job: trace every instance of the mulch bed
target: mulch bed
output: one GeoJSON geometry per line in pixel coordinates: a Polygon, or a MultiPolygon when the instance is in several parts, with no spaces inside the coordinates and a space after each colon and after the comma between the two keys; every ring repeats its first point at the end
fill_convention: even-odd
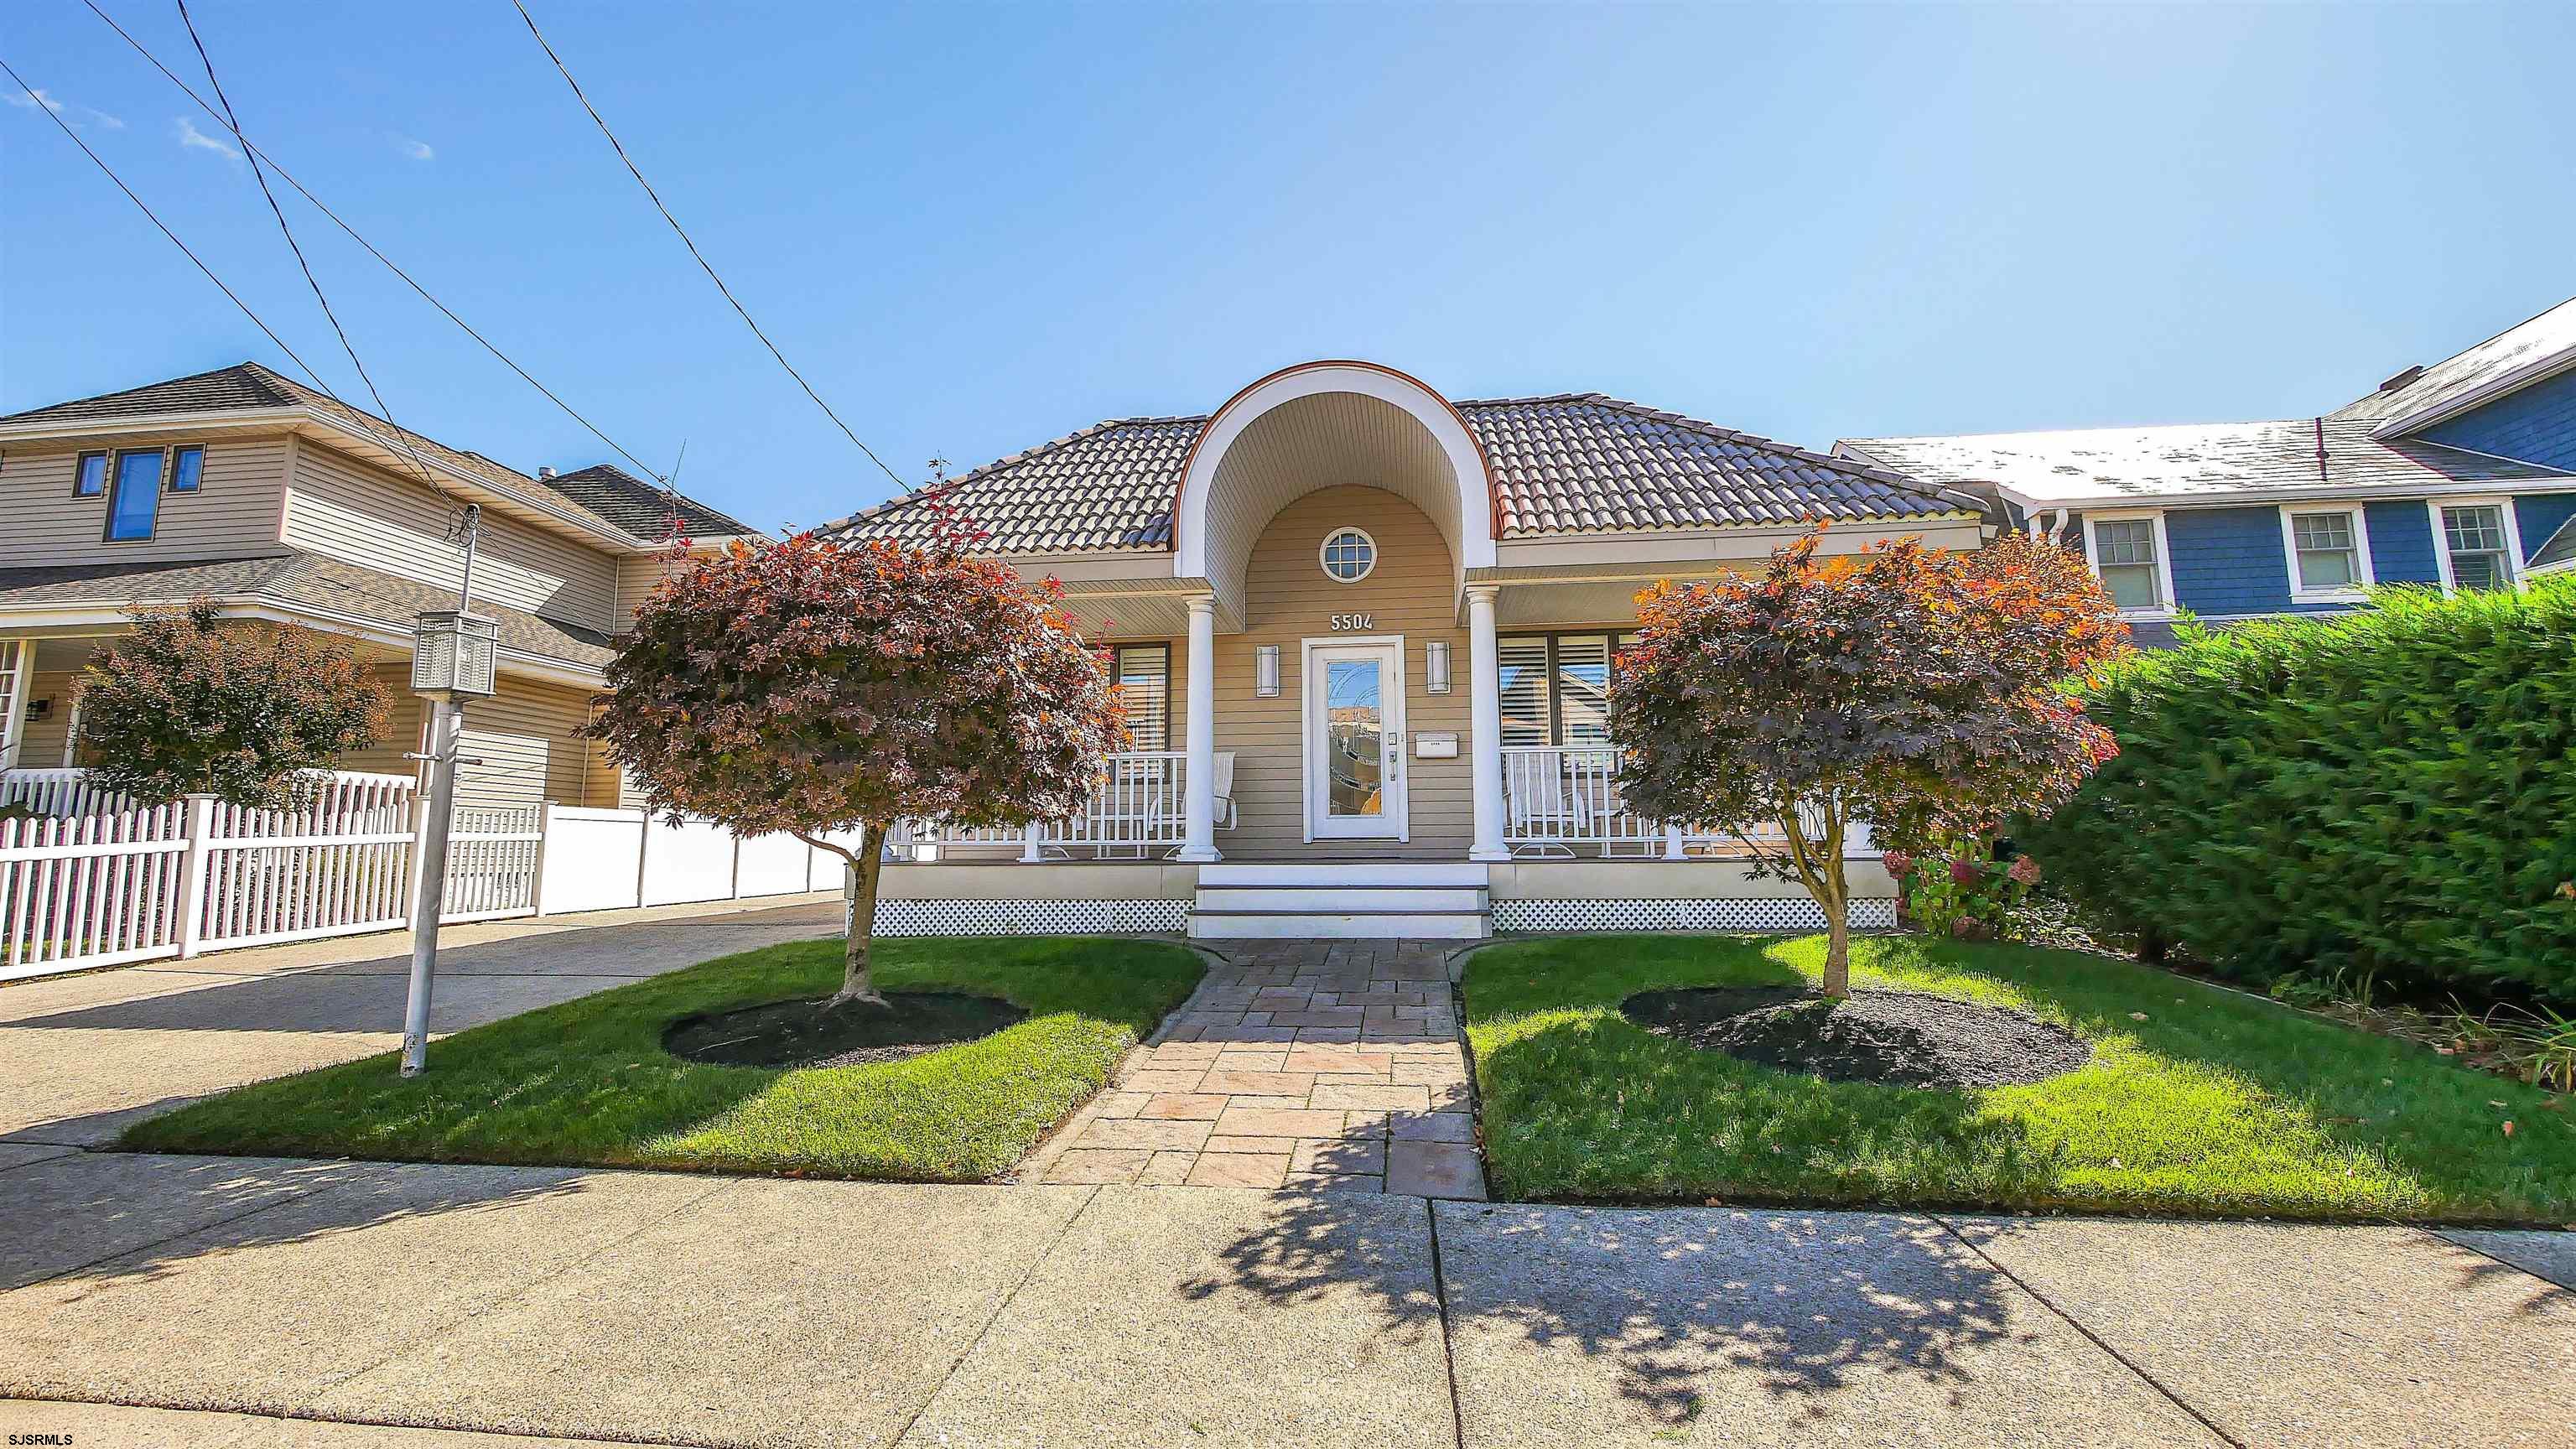
{"type": "Polygon", "coordinates": [[[852,1001],[827,1011],[820,1008],[825,998],[796,999],[679,1020],[664,1031],[663,1046],[673,1055],[703,1064],[773,1068],[834,1067],[897,1061],[993,1034],[1028,1017],[1027,1010],[996,997],[958,992],[891,992],[885,1008],[852,1001]]]}
{"type": "Polygon", "coordinates": [[[2034,1083],[2080,1068],[2091,1059],[2091,1047],[2080,1036],[2021,1012],[1915,992],[1860,990],[1838,1006],[1810,990],[1766,987],[1661,990],[1636,994],[1621,1004],[1624,1016],[1650,1033],[1761,1065],[1831,1080],[1955,1091],[2034,1083]]]}

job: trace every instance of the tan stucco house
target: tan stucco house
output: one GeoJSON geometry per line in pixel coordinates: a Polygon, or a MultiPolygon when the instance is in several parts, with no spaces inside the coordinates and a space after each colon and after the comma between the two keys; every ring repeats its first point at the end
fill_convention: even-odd
{"type": "MultiPolygon", "coordinates": [[[[840,538],[919,538],[960,523],[1027,576],[1057,578],[1088,637],[1113,647],[1137,731],[1082,818],[993,833],[918,828],[885,878],[884,930],[1181,929],[1202,935],[1481,935],[1492,929],[1675,928],[1793,929],[1815,913],[1797,886],[1752,877],[1735,842],[1623,810],[1602,701],[1640,588],[1750,567],[1821,519],[1832,552],[1902,536],[1971,549],[1991,534],[1978,500],[1855,459],[1839,459],[1596,394],[1454,401],[1389,366],[1330,360],[1289,368],[1253,382],[1208,414],[1108,421],[827,526],[840,538]]],[[[1854,864],[1863,925],[1891,917],[1893,888],[1872,860],[1854,864]]]]}
{"type": "Polygon", "coordinates": [[[81,763],[72,685],[92,651],[129,627],[135,607],[211,598],[225,615],[355,636],[397,689],[397,726],[388,738],[337,763],[350,770],[409,775],[421,740],[421,700],[408,691],[408,651],[417,613],[454,607],[463,557],[449,529],[464,504],[480,504],[482,521],[474,572],[475,612],[499,620],[499,692],[469,704],[459,802],[468,806],[622,805],[622,782],[594,744],[576,737],[604,683],[613,637],[673,560],[673,539],[703,551],[755,530],[715,510],[605,465],[530,475],[396,427],[250,362],[0,418],[0,752],[0,769],[57,769],[81,763]]]}

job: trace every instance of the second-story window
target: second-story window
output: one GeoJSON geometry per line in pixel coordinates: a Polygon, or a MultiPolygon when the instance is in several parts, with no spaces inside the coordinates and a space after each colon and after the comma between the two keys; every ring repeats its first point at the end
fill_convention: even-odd
{"type": "Polygon", "coordinates": [[[2111,599],[2123,610],[2152,610],[2166,608],[2154,520],[2150,518],[2098,519],[2091,528],[2096,552],[2096,571],[2111,599]]]}
{"type": "Polygon", "coordinates": [[[204,452],[203,446],[190,445],[173,448],[171,458],[171,471],[168,487],[171,492],[197,492],[202,479],[204,452]]]}
{"type": "Polygon", "coordinates": [[[2479,590],[2511,587],[2514,578],[2504,508],[2497,504],[2445,505],[2440,510],[2449,577],[2455,589],[2479,590]]]}
{"type": "Polygon", "coordinates": [[[2296,565],[2295,587],[2298,592],[2326,592],[2358,589],[2365,581],[2355,514],[2348,510],[2328,511],[2300,511],[2291,513],[2292,539],[2296,565]]]}
{"type": "Polygon", "coordinates": [[[157,521],[165,457],[162,449],[117,452],[114,461],[113,484],[108,500],[108,516],[105,537],[108,541],[140,541],[152,539],[157,521]]]}
{"type": "Polygon", "coordinates": [[[74,496],[82,498],[97,497],[104,493],[108,471],[109,455],[104,452],[86,452],[78,455],[75,474],[74,496]]]}

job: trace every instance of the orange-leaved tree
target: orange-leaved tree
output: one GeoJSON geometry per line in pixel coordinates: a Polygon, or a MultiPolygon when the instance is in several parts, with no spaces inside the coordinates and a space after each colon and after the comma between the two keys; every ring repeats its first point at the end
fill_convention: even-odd
{"type": "Polygon", "coordinates": [[[806,533],[758,547],[739,543],[668,578],[638,611],[634,631],[608,669],[613,691],[590,731],[634,777],[653,811],[709,818],[745,836],[782,831],[848,860],[857,877],[843,985],[824,1009],[855,1001],[884,1005],[870,978],[869,953],[884,845],[895,821],[938,818],[962,826],[997,826],[1075,814],[1124,727],[1105,667],[1078,637],[1053,585],[1028,583],[1005,564],[967,554],[964,534],[945,528],[924,545],[879,541],[843,545],[806,533]],[[858,831],[855,849],[828,837],[858,831]]]}
{"type": "Polygon", "coordinates": [[[2060,546],[2012,534],[1971,553],[1935,549],[1909,538],[1852,555],[1822,556],[1814,531],[1774,554],[1759,576],[1653,588],[1639,596],[1641,635],[1619,657],[1610,695],[1610,729],[1624,749],[1618,784],[1638,812],[1746,836],[1756,869],[1803,882],[1824,912],[1829,933],[1823,992],[1848,995],[1849,888],[1842,860],[1848,828],[1864,821],[1889,845],[1919,848],[1936,836],[1984,833],[2013,810],[2043,810],[2065,798],[2116,746],[2060,685],[2127,646],[2127,628],[2081,559],[2060,546]]]}

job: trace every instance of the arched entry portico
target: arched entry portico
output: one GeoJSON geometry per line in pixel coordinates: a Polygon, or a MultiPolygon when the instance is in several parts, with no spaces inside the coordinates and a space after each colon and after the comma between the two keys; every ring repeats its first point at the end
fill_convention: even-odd
{"type": "Polygon", "coordinates": [[[1468,571],[1495,564],[1494,490],[1486,457],[1455,406],[1416,379],[1378,364],[1326,360],[1284,369],[1245,387],[1213,415],[1192,448],[1174,505],[1174,574],[1207,585],[1189,600],[1184,845],[1176,860],[1214,862],[1215,636],[1221,623],[1240,628],[1246,619],[1245,569],[1267,522],[1302,496],[1341,484],[1365,484],[1403,497],[1430,518],[1446,542],[1452,562],[1452,606],[1463,593],[1470,627],[1469,680],[1474,824],[1471,860],[1508,860],[1502,837],[1503,807],[1493,585],[1469,585],[1468,571]]]}

